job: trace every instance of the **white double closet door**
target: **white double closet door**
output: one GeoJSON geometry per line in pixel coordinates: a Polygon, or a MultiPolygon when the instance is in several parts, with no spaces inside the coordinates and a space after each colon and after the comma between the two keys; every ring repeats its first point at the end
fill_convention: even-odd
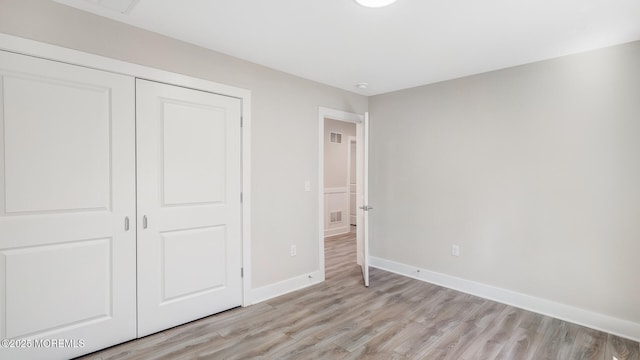
{"type": "Polygon", "coordinates": [[[234,98],[142,80],[116,74],[0,51],[0,339],[17,339],[16,344],[41,344],[27,348],[0,348],[0,359],[44,359],[67,358],[87,353],[240,305],[241,301],[240,101],[234,98]]]}

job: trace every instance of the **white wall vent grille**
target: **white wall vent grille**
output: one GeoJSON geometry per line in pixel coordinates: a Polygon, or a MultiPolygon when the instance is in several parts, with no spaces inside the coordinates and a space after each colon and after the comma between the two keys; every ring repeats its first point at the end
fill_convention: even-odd
{"type": "Polygon", "coordinates": [[[333,223],[338,223],[342,222],[342,211],[336,211],[334,212],[330,212],[330,222],[333,223]]]}

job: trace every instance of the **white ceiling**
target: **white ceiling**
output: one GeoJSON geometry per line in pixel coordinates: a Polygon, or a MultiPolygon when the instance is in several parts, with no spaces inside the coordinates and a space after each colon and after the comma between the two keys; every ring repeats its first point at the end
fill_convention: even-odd
{"type": "Polygon", "coordinates": [[[389,7],[373,9],[361,7],[351,0],[139,0],[124,14],[112,9],[127,8],[127,0],[54,0],[100,15],[302,77],[365,95],[373,95],[527,63],[640,39],[640,0],[399,0],[389,7]],[[369,82],[369,89],[361,90],[354,86],[360,82],[369,82]]]}

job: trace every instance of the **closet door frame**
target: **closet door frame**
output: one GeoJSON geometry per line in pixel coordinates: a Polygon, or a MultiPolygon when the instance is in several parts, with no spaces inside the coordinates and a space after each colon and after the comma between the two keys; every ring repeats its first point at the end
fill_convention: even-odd
{"type": "Polygon", "coordinates": [[[251,298],[251,186],[250,180],[251,176],[251,90],[236,87],[196,78],[96,55],[5,34],[0,34],[0,50],[52,60],[61,62],[134,77],[140,79],[149,80],[213,93],[241,99],[242,125],[242,159],[242,214],[241,218],[242,254],[242,263],[243,271],[242,286],[243,290],[242,299],[242,306],[252,305],[251,298]]]}

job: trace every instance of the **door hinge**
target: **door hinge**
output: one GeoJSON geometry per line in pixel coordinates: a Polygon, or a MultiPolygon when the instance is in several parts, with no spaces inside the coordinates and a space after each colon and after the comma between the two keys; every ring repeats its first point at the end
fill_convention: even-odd
{"type": "Polygon", "coordinates": [[[241,268],[241,278],[245,277],[244,276],[244,270],[242,266],[241,268]]]}
{"type": "Polygon", "coordinates": [[[243,118],[241,115],[240,122],[240,126],[242,129],[243,125],[243,118]]]}
{"type": "Polygon", "coordinates": [[[240,195],[240,202],[243,203],[243,192],[241,192],[240,195]]]}

